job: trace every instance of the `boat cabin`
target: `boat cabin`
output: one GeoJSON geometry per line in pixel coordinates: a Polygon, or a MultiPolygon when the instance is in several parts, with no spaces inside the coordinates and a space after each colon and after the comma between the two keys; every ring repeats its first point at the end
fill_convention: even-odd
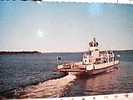
{"type": "Polygon", "coordinates": [[[92,38],[94,39],[90,42],[89,43],[89,51],[87,53],[83,54],[82,63],[86,65],[89,64],[97,64],[110,62],[114,60],[114,53],[111,51],[100,51],[99,46],[98,48],[99,43],[97,42],[95,38],[92,38]]]}

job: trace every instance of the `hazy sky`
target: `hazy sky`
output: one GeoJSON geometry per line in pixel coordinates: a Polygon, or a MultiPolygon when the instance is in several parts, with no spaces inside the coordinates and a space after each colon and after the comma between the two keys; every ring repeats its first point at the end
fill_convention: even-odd
{"type": "Polygon", "coordinates": [[[1,1],[0,4],[0,51],[7,50],[14,51],[23,50],[37,50],[49,52],[71,52],[83,51],[87,50],[88,42],[94,35],[100,43],[102,43],[103,48],[112,49],[133,49],[133,5],[120,5],[106,4],[102,4],[68,3],[48,3],[38,4],[30,1],[22,2],[7,2],[1,1]]]}

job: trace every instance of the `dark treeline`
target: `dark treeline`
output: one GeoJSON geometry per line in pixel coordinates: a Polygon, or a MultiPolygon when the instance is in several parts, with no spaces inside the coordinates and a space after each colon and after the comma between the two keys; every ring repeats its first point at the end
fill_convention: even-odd
{"type": "Polygon", "coordinates": [[[33,54],[40,53],[42,52],[36,51],[0,51],[0,55],[7,54],[33,54]]]}

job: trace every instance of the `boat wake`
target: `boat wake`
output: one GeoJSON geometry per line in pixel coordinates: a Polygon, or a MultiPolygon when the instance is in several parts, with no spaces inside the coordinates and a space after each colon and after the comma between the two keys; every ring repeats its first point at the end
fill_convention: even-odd
{"type": "Polygon", "coordinates": [[[21,98],[34,98],[45,97],[43,98],[48,97],[59,97],[63,96],[66,92],[64,91],[66,91],[72,86],[74,81],[76,78],[76,76],[72,75],[68,75],[66,76],[58,79],[54,79],[46,81],[42,83],[37,84],[39,85],[34,85],[27,87],[23,89],[17,90],[14,92],[14,97],[21,98]]]}

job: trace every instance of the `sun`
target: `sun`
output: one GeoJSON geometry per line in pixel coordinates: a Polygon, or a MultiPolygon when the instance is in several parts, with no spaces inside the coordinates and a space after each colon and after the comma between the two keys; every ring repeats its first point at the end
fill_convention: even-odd
{"type": "Polygon", "coordinates": [[[42,30],[38,29],[37,34],[37,36],[41,38],[44,37],[44,34],[42,30]]]}

